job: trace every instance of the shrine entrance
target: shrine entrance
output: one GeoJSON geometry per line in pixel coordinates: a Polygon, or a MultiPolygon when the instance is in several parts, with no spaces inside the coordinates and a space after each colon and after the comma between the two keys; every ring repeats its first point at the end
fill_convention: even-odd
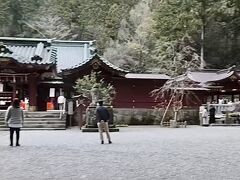
{"type": "Polygon", "coordinates": [[[28,74],[12,73],[0,73],[0,109],[6,109],[11,103],[14,98],[18,98],[23,101],[27,99],[25,98],[29,98],[28,94],[28,90],[27,79],[28,74]]]}

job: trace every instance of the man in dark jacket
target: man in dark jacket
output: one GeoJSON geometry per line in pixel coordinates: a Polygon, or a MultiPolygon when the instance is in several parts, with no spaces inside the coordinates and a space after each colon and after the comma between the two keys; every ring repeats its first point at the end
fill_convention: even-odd
{"type": "Polygon", "coordinates": [[[111,140],[109,132],[108,122],[110,117],[110,115],[106,107],[103,106],[103,102],[101,99],[99,102],[98,100],[99,106],[98,108],[97,106],[96,112],[96,116],[98,128],[100,135],[101,144],[104,144],[103,131],[103,129],[106,133],[108,140],[109,144],[113,143],[111,141],[111,140]]]}
{"type": "Polygon", "coordinates": [[[210,106],[209,112],[210,116],[209,114],[210,118],[209,123],[212,124],[210,123],[215,123],[215,114],[216,110],[214,106],[210,106]]]}

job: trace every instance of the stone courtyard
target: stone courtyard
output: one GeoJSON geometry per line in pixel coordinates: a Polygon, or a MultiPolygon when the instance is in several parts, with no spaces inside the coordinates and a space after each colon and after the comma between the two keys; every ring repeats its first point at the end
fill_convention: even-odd
{"type": "Polygon", "coordinates": [[[111,133],[113,144],[100,144],[98,133],[83,133],[76,128],[66,130],[52,131],[21,131],[21,147],[9,147],[9,136],[7,131],[0,131],[0,180],[77,180],[81,179],[92,180],[157,180],[161,179],[180,180],[238,180],[240,173],[239,167],[240,157],[240,128],[236,127],[208,127],[190,126],[186,128],[171,129],[169,128],[161,128],[157,126],[135,126],[131,127],[120,128],[120,132],[111,133]]]}

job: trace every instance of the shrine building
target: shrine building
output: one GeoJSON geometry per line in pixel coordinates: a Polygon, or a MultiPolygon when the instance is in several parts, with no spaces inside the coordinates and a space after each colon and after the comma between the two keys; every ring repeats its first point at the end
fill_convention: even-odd
{"type": "Polygon", "coordinates": [[[236,102],[240,101],[240,71],[235,69],[234,67],[231,67],[227,69],[205,69],[193,71],[188,71],[186,74],[186,79],[198,85],[198,86],[199,87],[191,89],[193,90],[197,92],[196,95],[198,95],[201,102],[199,103],[218,103],[219,99],[225,99],[225,104],[229,102],[236,102]],[[196,91],[198,89],[201,91],[196,91]]]}
{"type": "Polygon", "coordinates": [[[47,111],[47,102],[51,101],[53,104],[53,109],[57,109],[56,99],[59,95],[64,93],[66,98],[70,98],[76,94],[73,87],[77,79],[89,74],[93,71],[100,72],[100,78],[107,82],[112,84],[116,90],[116,96],[112,105],[117,108],[140,108],[153,109],[157,102],[150,95],[151,91],[162,86],[170,77],[163,74],[141,74],[131,73],[114,65],[97,54],[93,45],[95,41],[67,41],[51,39],[18,38],[4,37],[0,37],[0,109],[6,109],[10,104],[13,98],[18,98],[29,103],[29,111],[47,111]]]}
{"type": "Polygon", "coordinates": [[[20,38],[16,38],[0,37],[0,109],[6,109],[10,104],[13,98],[18,98],[29,102],[29,111],[46,110],[46,104],[49,99],[55,102],[57,96],[63,92],[64,86],[62,79],[58,74],[61,68],[68,67],[69,64],[83,60],[88,58],[90,54],[90,46],[93,41],[66,41],[46,39],[20,38]],[[78,59],[71,58],[76,50],[78,53],[78,59]]]}
{"type": "MultiPolygon", "coordinates": [[[[6,109],[10,104],[13,98],[18,98],[22,100],[26,100],[29,104],[29,110],[34,111],[43,111],[47,110],[47,102],[51,101],[54,105],[54,110],[57,107],[56,100],[59,95],[64,93],[65,97],[70,98],[76,94],[73,87],[77,79],[94,72],[99,72],[99,77],[105,81],[113,85],[116,90],[116,96],[113,102],[113,106],[117,108],[138,108],[153,109],[158,102],[149,95],[151,91],[162,86],[170,77],[164,74],[139,74],[129,72],[116,66],[96,53],[94,46],[94,41],[69,41],[50,39],[18,38],[4,37],[0,37],[0,109],[6,109]]],[[[239,84],[240,76],[240,72],[232,68],[220,70],[208,69],[186,72],[186,79],[199,85],[197,87],[188,89],[196,92],[201,102],[191,103],[192,106],[197,106],[205,102],[217,102],[218,99],[223,97],[229,101],[239,101],[240,97],[240,89],[239,84]]]]}

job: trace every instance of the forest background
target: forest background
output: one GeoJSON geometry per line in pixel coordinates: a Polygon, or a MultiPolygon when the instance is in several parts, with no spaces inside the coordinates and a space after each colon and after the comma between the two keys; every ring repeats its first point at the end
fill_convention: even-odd
{"type": "Polygon", "coordinates": [[[184,73],[187,69],[202,68],[226,68],[233,65],[240,66],[240,0],[0,0],[0,36],[44,38],[52,38],[68,40],[96,40],[96,45],[99,54],[103,56],[114,64],[132,72],[164,73],[172,76],[184,73]]]}

